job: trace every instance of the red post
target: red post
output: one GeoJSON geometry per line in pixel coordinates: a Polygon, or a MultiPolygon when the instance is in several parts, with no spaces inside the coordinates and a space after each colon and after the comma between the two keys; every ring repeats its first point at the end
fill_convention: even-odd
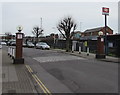
{"type": "Polygon", "coordinates": [[[100,36],[99,35],[97,42],[97,49],[96,58],[99,59],[105,58],[104,49],[105,51],[104,46],[104,38],[100,36]]]}
{"type": "Polygon", "coordinates": [[[19,32],[17,33],[16,34],[16,48],[15,55],[14,64],[23,64],[24,63],[23,52],[22,46],[23,44],[23,33],[19,32]]]}

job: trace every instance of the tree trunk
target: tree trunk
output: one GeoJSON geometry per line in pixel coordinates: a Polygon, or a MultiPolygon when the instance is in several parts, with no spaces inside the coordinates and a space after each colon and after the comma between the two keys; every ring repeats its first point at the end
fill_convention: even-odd
{"type": "Polygon", "coordinates": [[[70,52],[70,39],[68,39],[70,38],[66,39],[66,52],[70,52]]]}

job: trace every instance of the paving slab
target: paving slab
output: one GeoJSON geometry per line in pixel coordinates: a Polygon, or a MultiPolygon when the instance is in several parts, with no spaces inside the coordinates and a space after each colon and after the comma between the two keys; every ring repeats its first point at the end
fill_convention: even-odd
{"type": "Polygon", "coordinates": [[[28,74],[28,73],[24,64],[15,64],[11,63],[14,61],[7,55],[7,51],[3,50],[2,53],[2,93],[37,93],[33,83],[31,79],[28,74]]]}

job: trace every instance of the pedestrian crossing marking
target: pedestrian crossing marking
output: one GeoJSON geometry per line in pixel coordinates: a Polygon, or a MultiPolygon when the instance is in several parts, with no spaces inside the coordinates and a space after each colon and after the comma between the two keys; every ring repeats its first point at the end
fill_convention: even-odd
{"type": "Polygon", "coordinates": [[[85,58],[77,57],[78,56],[74,56],[68,55],[70,56],[50,56],[38,57],[32,58],[36,60],[37,60],[37,61],[42,63],[47,62],[52,62],[63,61],[76,60],[85,60],[85,58]]]}

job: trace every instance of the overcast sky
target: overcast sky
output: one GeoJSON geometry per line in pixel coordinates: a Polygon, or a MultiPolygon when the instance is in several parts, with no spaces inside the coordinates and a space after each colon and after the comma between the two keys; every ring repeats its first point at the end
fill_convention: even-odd
{"type": "Polygon", "coordinates": [[[18,25],[22,25],[23,27],[23,32],[27,35],[32,35],[32,28],[37,25],[40,26],[40,18],[42,18],[42,26],[44,29],[44,35],[48,35],[55,32],[58,33],[60,33],[56,30],[58,29],[53,29],[54,26],[56,28],[56,26],[61,19],[67,16],[72,16],[72,17],[75,21],[77,24],[77,30],[81,30],[82,32],[88,29],[99,27],[103,27],[104,25],[104,17],[102,14],[102,7],[106,7],[110,8],[110,12],[108,17],[107,15],[107,23],[110,28],[113,29],[114,33],[118,33],[118,2],[33,2],[26,2],[20,3],[10,2],[12,3],[4,2],[6,3],[2,3],[2,25],[3,33],[8,32],[12,32],[10,33],[14,34],[17,32],[16,28],[18,25]]]}

